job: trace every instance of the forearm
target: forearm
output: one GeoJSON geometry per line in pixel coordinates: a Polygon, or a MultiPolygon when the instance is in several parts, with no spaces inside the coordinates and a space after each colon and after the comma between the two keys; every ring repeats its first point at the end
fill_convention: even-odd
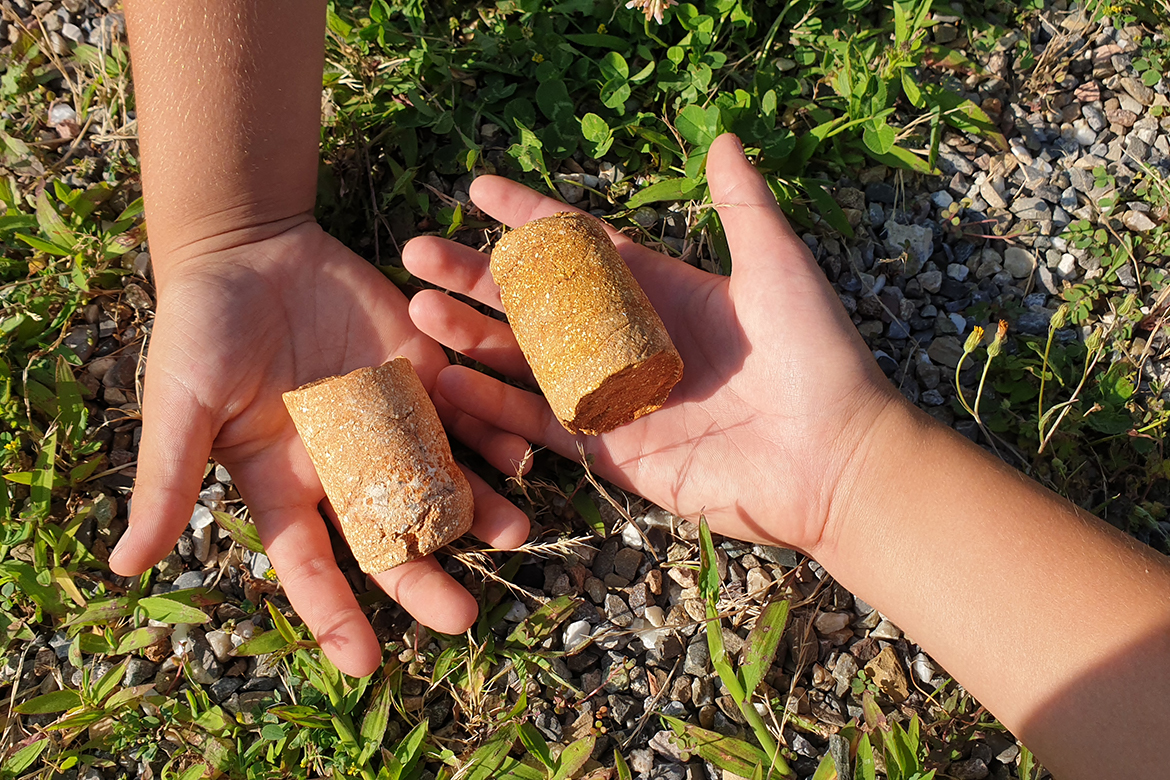
{"type": "Polygon", "coordinates": [[[1083,512],[915,411],[900,406],[886,415],[854,472],[861,476],[840,495],[818,559],[840,582],[886,614],[1024,741],[1061,778],[1120,776],[1155,777],[1150,729],[1170,721],[1170,570],[1166,559],[1083,512]]]}
{"type": "Polygon", "coordinates": [[[152,250],[157,265],[263,238],[311,218],[316,189],[325,12],[323,0],[251,0],[243,3],[220,0],[196,3],[126,0],[126,13],[132,50],[143,181],[152,250]]]}

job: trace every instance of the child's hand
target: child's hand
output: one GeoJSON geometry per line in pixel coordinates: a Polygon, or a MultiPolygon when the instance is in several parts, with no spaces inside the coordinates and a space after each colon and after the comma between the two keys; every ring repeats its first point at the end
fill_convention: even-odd
{"type": "MultiPolygon", "coordinates": [[[[409,358],[428,389],[448,361],[439,346],[416,330],[408,317],[405,296],[376,269],[308,222],[273,238],[181,262],[160,265],[158,316],[150,345],[144,401],[144,426],[130,528],[109,562],[116,572],[133,576],[166,556],[190,519],[209,453],[228,468],[250,509],[263,543],[290,601],[335,664],[350,675],[370,674],[380,661],[380,648],[335,560],[318,506],[323,490],[283,404],[281,393],[311,380],[383,362],[401,354],[409,358]]],[[[376,576],[378,583],[424,624],[446,633],[461,633],[475,620],[477,606],[470,596],[430,556],[376,576]]],[[[493,546],[509,548],[525,541],[528,519],[469,471],[477,508],[472,532],[493,546]]],[[[450,430],[474,443],[498,467],[512,472],[527,443],[444,406],[441,397],[436,403],[450,430]]]]}
{"type": "MultiPolygon", "coordinates": [[[[709,274],[614,234],[619,250],[662,317],[685,363],[683,377],[662,409],[599,437],[574,437],[564,430],[541,397],[459,366],[443,369],[437,383],[438,395],[480,420],[577,459],[579,441],[593,457],[595,472],[691,520],[704,513],[715,530],[740,538],[816,551],[837,485],[879,414],[897,396],[879,370],[808,250],[787,224],[765,182],[745,158],[733,135],[714,142],[706,165],[713,198],[725,228],[734,261],[731,278],[709,274]]],[[[418,327],[444,344],[515,379],[531,383],[531,374],[507,326],[440,292],[424,291],[411,300],[410,313],[418,327]]],[[[499,292],[488,271],[488,258],[463,246],[431,237],[410,242],[403,258],[413,274],[500,309],[499,292]]],[[[566,209],[562,204],[499,177],[482,177],[472,187],[473,200],[491,214],[513,227],[566,209]]]]}

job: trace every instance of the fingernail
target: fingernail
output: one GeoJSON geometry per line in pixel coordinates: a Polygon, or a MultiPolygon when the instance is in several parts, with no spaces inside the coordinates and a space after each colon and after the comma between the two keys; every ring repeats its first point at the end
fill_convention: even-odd
{"type": "Polygon", "coordinates": [[[742,142],[738,135],[732,134],[732,138],[734,139],[736,146],[741,155],[745,154],[744,153],[744,147],[742,142]]]}
{"type": "Polygon", "coordinates": [[[133,526],[128,524],[127,528],[122,535],[110,555],[111,560],[116,557],[119,553],[127,547],[127,542],[132,534],[133,526]]]}

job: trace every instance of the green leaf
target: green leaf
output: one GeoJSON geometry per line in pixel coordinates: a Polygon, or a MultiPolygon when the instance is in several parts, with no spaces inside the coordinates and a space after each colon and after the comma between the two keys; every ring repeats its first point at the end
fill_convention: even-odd
{"type": "Polygon", "coordinates": [[[699,195],[704,185],[702,179],[682,177],[659,181],[640,190],[626,202],[626,208],[635,209],[641,206],[656,202],[684,200],[693,198],[699,195]]]}
{"type": "Polygon", "coordinates": [[[838,776],[834,759],[830,753],[825,753],[819,763],[816,770],[809,780],[836,780],[838,776]]]}
{"type": "Polygon", "coordinates": [[[824,187],[826,183],[819,180],[801,178],[797,182],[813,202],[821,216],[836,230],[846,237],[854,237],[854,232],[840,206],[824,187]]]}
{"type": "Polygon", "coordinates": [[[22,714],[51,714],[68,710],[81,704],[81,698],[78,690],[64,689],[36,697],[15,707],[15,711],[22,714]]]}
{"type": "Polygon", "coordinates": [[[787,622],[789,607],[788,600],[771,601],[760,613],[744,645],[743,660],[739,668],[739,673],[746,697],[750,697],[754,692],[772,665],[787,622]]]}
{"type": "Polygon", "coordinates": [[[330,716],[312,707],[301,705],[271,706],[267,711],[283,720],[305,728],[329,728],[332,724],[330,716]]]}
{"type": "Polygon", "coordinates": [[[909,35],[909,21],[907,13],[903,5],[896,0],[893,4],[893,10],[895,26],[895,46],[900,47],[908,41],[909,35]]]}
{"type": "Polygon", "coordinates": [[[580,602],[571,596],[565,595],[551,600],[533,613],[513,630],[506,640],[507,644],[520,645],[527,648],[533,648],[552,634],[555,629],[574,612],[580,602]]]}
{"type": "Polygon", "coordinates": [[[252,552],[263,553],[264,549],[254,525],[225,512],[212,511],[212,515],[219,527],[229,534],[231,539],[252,552]]]}
{"type": "Polygon", "coordinates": [[[50,743],[49,739],[41,739],[22,748],[11,755],[0,768],[0,772],[11,777],[18,777],[31,767],[50,743]]]}
{"type": "Polygon", "coordinates": [[[624,79],[614,79],[604,83],[600,92],[600,99],[606,107],[619,112],[624,112],[626,101],[631,97],[631,89],[628,81],[624,79]]]}
{"type": "Polygon", "coordinates": [[[42,189],[36,200],[36,214],[39,227],[46,238],[54,245],[70,251],[76,242],[76,237],[50,202],[46,191],[42,189]]]}
{"type": "Polygon", "coordinates": [[[692,145],[703,148],[708,147],[720,133],[720,112],[718,106],[710,105],[705,109],[697,105],[687,105],[676,117],[675,126],[681,136],[692,145]]]}
{"type": "Polygon", "coordinates": [[[856,754],[856,775],[857,780],[876,780],[876,766],[871,743],[868,734],[863,734],[858,744],[856,754]]]}
{"type": "Polygon", "coordinates": [[[901,74],[901,80],[904,92],[912,105],[917,108],[922,108],[924,104],[921,90],[914,78],[908,70],[903,70],[901,74]]]}
{"type": "Polygon", "coordinates": [[[210,616],[201,610],[173,597],[169,594],[139,599],[138,604],[151,619],[170,624],[193,623],[205,623],[210,621],[210,616]]]}
{"type": "Polygon", "coordinates": [[[770,761],[764,751],[745,741],[725,736],[716,732],[703,729],[670,716],[659,715],[677,737],[680,745],[688,752],[697,754],[717,767],[742,777],[751,777],[758,766],[770,767],[770,761]]]}
{"type": "Polygon", "coordinates": [[[559,757],[553,780],[567,780],[575,774],[589,760],[596,743],[596,738],[590,735],[571,743],[564,749],[559,757]]]}
{"type": "Polygon", "coordinates": [[[253,656],[276,652],[288,646],[292,643],[283,636],[280,631],[272,630],[257,635],[242,644],[235,649],[235,656],[253,656]]]}
{"type": "Polygon", "coordinates": [[[384,679],[380,684],[371,704],[363,718],[359,732],[363,742],[363,747],[358,763],[363,764],[370,759],[380,746],[387,728],[393,693],[393,687],[384,679]]]}
{"type": "Polygon", "coordinates": [[[602,81],[620,80],[627,80],[629,77],[629,67],[624,57],[615,51],[611,51],[602,57],[598,63],[602,76],[602,81]]]}
{"type": "Polygon", "coordinates": [[[63,616],[69,609],[62,600],[60,592],[51,585],[44,585],[38,580],[37,572],[32,565],[19,561],[10,560],[0,563],[0,581],[13,580],[21,592],[35,603],[39,609],[53,616],[63,616]]]}
{"type": "Polygon", "coordinates": [[[611,133],[611,129],[604,119],[594,113],[587,113],[581,120],[582,135],[586,139],[595,143],[599,143],[610,137],[611,133]]]}
{"type": "Polygon", "coordinates": [[[867,126],[863,132],[863,141],[870,150],[879,155],[889,153],[896,141],[896,131],[882,119],[875,125],[867,126]]]}
{"type": "Polygon", "coordinates": [[[891,167],[908,169],[926,175],[933,175],[935,171],[934,167],[925,159],[895,144],[890,150],[888,154],[878,154],[870,152],[874,160],[891,167]]]}
{"type": "MultiPolygon", "coordinates": [[[[276,607],[271,600],[266,602],[266,606],[275,628],[289,643],[294,643],[300,640],[288,619],[276,607]]],[[[327,673],[335,668],[328,662],[328,657],[322,656],[322,660],[323,668],[327,673]]]]}
{"type": "Polygon", "coordinates": [[[1008,151],[1007,141],[997,127],[980,107],[956,93],[936,85],[927,84],[922,87],[928,104],[937,105],[942,111],[942,121],[962,131],[972,133],[986,138],[1001,151],[1008,151]]]}
{"type": "Polygon", "coordinates": [[[515,726],[509,723],[497,732],[469,758],[466,765],[472,768],[463,776],[468,780],[493,780],[498,776],[497,771],[506,759],[516,737],[515,726]]]}
{"type": "Polygon", "coordinates": [[[55,429],[41,441],[41,450],[37,458],[33,481],[30,485],[30,503],[35,509],[36,517],[47,518],[51,511],[52,492],[56,474],[55,470],[57,446],[57,430],[55,429]]]}
{"type": "Polygon", "coordinates": [[[615,747],[614,754],[614,760],[617,777],[617,780],[633,780],[631,771],[627,763],[615,747]]]}
{"type": "Polygon", "coordinates": [[[132,630],[120,637],[113,653],[119,655],[128,654],[152,645],[171,634],[171,629],[164,627],[152,627],[148,626],[132,630]]]}
{"type": "Polygon", "coordinates": [[[599,511],[590,495],[585,490],[579,490],[573,495],[572,504],[586,523],[599,537],[603,538],[607,537],[607,529],[599,511]]]}
{"type": "Polygon", "coordinates": [[[100,704],[106,700],[114,691],[121,682],[126,671],[128,660],[110,669],[102,677],[94,686],[91,693],[92,700],[100,704]]]}
{"type": "Polygon", "coordinates": [[[424,754],[424,748],[427,742],[428,726],[429,721],[424,719],[411,730],[406,737],[401,740],[394,750],[394,754],[401,766],[401,777],[409,777],[417,764],[424,754]]]}
{"type": "Polygon", "coordinates": [[[948,69],[966,75],[988,75],[987,70],[960,52],[937,44],[926,44],[923,49],[923,63],[932,67],[948,69]]]}
{"type": "Polygon", "coordinates": [[[65,626],[69,628],[91,625],[113,623],[130,615],[137,601],[131,597],[119,597],[101,601],[91,601],[85,610],[80,614],[68,621],[65,626]]]}
{"type": "Polygon", "coordinates": [[[558,78],[541,82],[536,90],[536,99],[537,105],[550,122],[559,123],[574,120],[574,105],[563,80],[558,78]]]}
{"type": "Polygon", "coordinates": [[[21,233],[16,233],[15,237],[24,242],[33,248],[54,256],[70,256],[71,250],[56,246],[56,245],[35,237],[21,233]]]}
{"type": "Polygon", "coordinates": [[[87,410],[81,395],[80,388],[74,377],[72,369],[63,356],[58,356],[56,368],[56,382],[58,406],[58,420],[65,431],[68,438],[75,447],[80,445],[86,432],[87,410]]]}
{"type": "Polygon", "coordinates": [[[557,763],[551,756],[548,745],[544,738],[532,723],[523,723],[517,729],[518,735],[527,752],[536,759],[551,772],[556,770],[557,763]]]}
{"type": "Polygon", "coordinates": [[[700,543],[700,572],[698,584],[701,596],[706,600],[708,604],[715,605],[718,599],[720,584],[716,561],[716,553],[708,524],[704,516],[700,515],[699,539],[700,543]]]}

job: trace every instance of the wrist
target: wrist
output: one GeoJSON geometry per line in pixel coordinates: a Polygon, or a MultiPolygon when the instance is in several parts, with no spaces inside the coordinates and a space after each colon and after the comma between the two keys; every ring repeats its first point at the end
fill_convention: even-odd
{"type": "Polygon", "coordinates": [[[884,496],[897,491],[910,463],[917,459],[928,457],[939,428],[938,424],[895,392],[890,392],[842,466],[829,499],[822,530],[815,547],[807,552],[831,572],[835,572],[844,552],[856,548],[855,540],[863,532],[867,538],[881,538],[884,534],[881,524],[886,521],[881,512],[874,511],[876,507],[885,505],[884,496]]]}
{"type": "Polygon", "coordinates": [[[213,216],[184,225],[173,225],[170,220],[159,226],[152,222],[150,206],[147,202],[146,221],[150,237],[151,259],[156,277],[165,277],[188,264],[245,247],[253,247],[288,236],[301,235],[308,227],[317,228],[316,221],[310,212],[304,212],[272,219],[239,220],[213,216]]]}

